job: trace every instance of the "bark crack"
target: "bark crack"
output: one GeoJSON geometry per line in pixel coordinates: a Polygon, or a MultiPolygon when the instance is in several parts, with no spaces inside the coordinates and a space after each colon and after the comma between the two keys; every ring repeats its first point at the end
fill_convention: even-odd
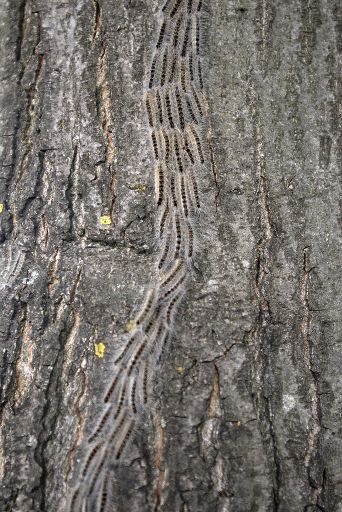
{"type": "Polygon", "coordinates": [[[92,39],[92,44],[94,45],[97,38],[101,30],[101,25],[102,21],[101,16],[101,8],[99,2],[96,0],[94,2],[94,12],[95,10],[94,17],[95,18],[94,25],[92,39]]]}
{"type": "Polygon", "coordinates": [[[302,307],[303,315],[300,327],[301,335],[303,342],[303,348],[304,362],[310,376],[310,380],[308,393],[310,402],[311,422],[308,435],[308,444],[304,460],[304,465],[307,471],[309,486],[313,488],[311,499],[311,504],[317,506],[323,489],[322,482],[317,482],[311,473],[310,469],[313,459],[317,454],[319,438],[322,429],[320,411],[320,399],[318,391],[318,377],[314,370],[313,353],[313,347],[310,335],[311,313],[309,302],[310,273],[312,269],[309,265],[309,249],[307,246],[303,251],[303,273],[300,284],[300,299],[302,307]]]}
{"type": "Polygon", "coordinates": [[[11,361],[7,350],[4,350],[3,357],[2,366],[0,374],[0,425],[3,425],[3,415],[5,407],[10,403],[14,401],[16,386],[16,373],[14,370],[17,361],[20,356],[20,344],[17,340],[17,335],[13,331],[13,326],[17,324],[16,320],[20,313],[22,313],[19,321],[22,332],[25,321],[25,313],[26,303],[19,300],[21,299],[16,300],[12,299],[12,314],[9,322],[8,329],[4,337],[6,341],[11,337],[15,337],[16,341],[15,351],[13,361],[11,361]],[[10,371],[10,375],[7,386],[5,389],[5,385],[8,370],[10,371]]]}
{"type": "Polygon", "coordinates": [[[60,255],[60,250],[61,249],[57,248],[51,258],[49,266],[48,274],[49,278],[48,289],[48,297],[51,298],[58,280],[57,273],[58,264],[60,255]]]}
{"type": "MultiPolygon", "coordinates": [[[[41,41],[41,18],[39,12],[36,12],[37,16],[37,31],[36,42],[32,53],[37,56],[36,66],[32,80],[27,86],[24,81],[25,71],[27,66],[22,60],[21,51],[23,43],[28,27],[27,25],[30,18],[25,18],[26,6],[25,2],[23,13],[24,18],[22,22],[22,27],[20,39],[20,55],[21,69],[19,75],[19,81],[26,95],[26,122],[22,129],[21,143],[23,147],[23,152],[19,163],[17,176],[15,180],[15,187],[17,188],[27,167],[29,156],[34,146],[32,137],[37,118],[37,107],[36,109],[38,87],[41,80],[45,61],[45,55],[39,51],[39,45],[41,41]]],[[[43,169],[43,163],[45,150],[40,150],[38,154],[38,175],[36,181],[35,189],[40,186],[40,174],[43,169]]],[[[13,151],[18,152],[18,145],[16,140],[21,126],[21,112],[18,108],[17,119],[13,144],[13,151]]],[[[18,212],[15,204],[12,204],[11,226],[10,231],[17,228],[18,223],[18,212]]],[[[19,215],[24,215],[34,198],[31,195],[20,210],[19,215]]],[[[13,167],[11,175],[8,179],[7,189],[9,189],[15,172],[16,156],[13,154],[13,167]]]]}
{"type": "Polygon", "coordinates": [[[157,473],[154,494],[155,499],[154,512],[159,512],[162,500],[162,491],[165,481],[165,470],[162,466],[162,462],[164,447],[164,428],[162,424],[162,418],[157,414],[157,432],[156,445],[155,458],[154,462],[157,473]]]}
{"type": "MultiPolygon", "coordinates": [[[[214,363],[213,368],[213,372],[210,395],[207,408],[205,415],[205,419],[198,430],[200,449],[200,454],[202,458],[210,468],[210,472],[212,473],[214,469],[217,456],[219,453],[216,446],[216,441],[217,439],[221,421],[221,413],[220,396],[221,392],[220,385],[220,376],[218,367],[214,363]]],[[[211,473],[211,478],[214,487],[215,476],[211,473]]]]}
{"type": "MultiPolygon", "coordinates": [[[[105,40],[101,40],[100,51],[98,63],[97,88],[98,92],[98,108],[101,119],[101,127],[106,144],[105,165],[111,176],[109,188],[112,199],[109,208],[109,213],[112,223],[114,223],[114,212],[116,196],[115,192],[116,182],[115,173],[112,172],[112,165],[115,154],[114,144],[112,130],[110,86],[107,77],[107,66],[106,62],[107,58],[107,50],[105,40]]],[[[96,38],[101,31],[101,10],[98,5],[96,12],[96,19],[94,37],[96,32],[96,38]]],[[[96,1],[96,6],[99,4],[96,1]]]]}
{"type": "MultiPolygon", "coordinates": [[[[45,155],[47,150],[40,150],[38,154],[38,162],[37,171],[35,179],[35,183],[33,192],[26,200],[19,212],[19,216],[23,217],[25,216],[29,208],[34,201],[38,199],[41,204],[42,202],[40,195],[40,191],[42,186],[42,181],[43,175],[45,171],[45,155]]],[[[40,213],[41,207],[42,206],[40,203],[38,214],[40,213]]]]}
{"type": "Polygon", "coordinates": [[[281,468],[270,398],[264,391],[267,371],[269,367],[269,345],[267,341],[269,325],[272,321],[272,314],[265,290],[265,281],[269,271],[269,254],[274,232],[271,220],[266,173],[265,143],[259,116],[258,97],[253,83],[250,85],[248,97],[253,125],[254,154],[257,188],[257,201],[259,208],[259,218],[261,235],[256,245],[256,253],[255,276],[253,286],[258,306],[257,318],[249,336],[252,343],[253,357],[253,383],[256,409],[261,436],[265,443],[266,452],[272,469],[271,477],[272,481],[273,511],[277,512],[280,504],[281,468]]]}
{"type": "Polygon", "coordinates": [[[31,139],[36,120],[36,102],[38,87],[40,82],[45,61],[45,55],[39,52],[39,45],[41,41],[41,18],[39,12],[37,12],[38,21],[37,32],[37,38],[33,53],[37,56],[37,60],[36,67],[32,84],[30,84],[27,88],[23,82],[26,65],[22,64],[23,67],[21,81],[22,85],[26,93],[27,103],[26,107],[27,115],[27,119],[26,124],[23,130],[23,141],[26,147],[20,163],[17,180],[17,184],[20,181],[24,172],[28,157],[31,151],[33,144],[31,139]]]}
{"type": "Polygon", "coordinates": [[[74,148],[68,179],[68,183],[67,187],[65,191],[65,195],[67,202],[67,206],[69,214],[69,228],[68,232],[69,236],[69,240],[75,240],[75,207],[77,183],[77,178],[76,173],[78,161],[78,145],[76,144],[74,148]]]}
{"type": "Polygon", "coordinates": [[[212,384],[212,389],[210,399],[209,401],[208,416],[209,419],[217,418],[220,409],[219,405],[220,401],[220,380],[219,371],[216,365],[214,365],[214,368],[212,384]]]}
{"type": "Polygon", "coordinates": [[[24,40],[25,40],[27,29],[27,18],[25,17],[27,0],[22,0],[19,9],[18,32],[16,44],[16,58],[17,62],[20,62],[21,58],[22,45],[24,40]]]}
{"type": "Polygon", "coordinates": [[[31,325],[29,319],[29,308],[27,303],[25,303],[23,309],[22,330],[20,351],[15,364],[16,378],[15,401],[16,408],[23,400],[28,390],[33,378],[33,370],[31,366],[33,355],[33,343],[31,337],[31,325]]]}
{"type": "Polygon", "coordinates": [[[65,483],[67,483],[70,474],[74,467],[74,460],[77,447],[81,444],[84,422],[84,414],[81,407],[87,390],[87,379],[85,369],[86,363],[86,359],[81,364],[79,371],[81,378],[80,391],[75,404],[75,412],[77,417],[78,423],[75,436],[74,441],[67,456],[67,466],[65,479],[65,483]]]}
{"type": "Polygon", "coordinates": [[[46,498],[47,484],[49,475],[48,458],[46,451],[49,443],[54,439],[55,430],[60,413],[60,407],[63,401],[63,380],[62,378],[66,355],[66,348],[71,338],[76,336],[75,330],[78,330],[79,320],[78,313],[73,306],[77,289],[80,281],[81,269],[79,269],[73,286],[70,292],[70,296],[69,301],[70,309],[67,319],[63,322],[63,326],[59,333],[58,340],[57,354],[54,361],[51,365],[52,369],[49,375],[45,393],[45,401],[40,422],[41,428],[37,438],[37,445],[34,452],[34,459],[40,468],[41,472],[38,484],[31,492],[38,494],[39,506],[42,512],[46,511],[46,498]]]}
{"type": "Polygon", "coordinates": [[[111,129],[111,116],[110,111],[111,107],[110,102],[110,89],[106,74],[106,46],[104,41],[101,42],[98,71],[98,80],[97,84],[100,90],[101,106],[102,129],[106,143],[106,163],[110,168],[114,155],[114,150],[113,137],[111,129]]]}

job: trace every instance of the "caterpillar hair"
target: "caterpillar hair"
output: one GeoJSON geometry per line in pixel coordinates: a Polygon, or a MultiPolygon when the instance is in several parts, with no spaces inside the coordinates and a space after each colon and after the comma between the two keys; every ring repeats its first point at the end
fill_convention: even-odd
{"type": "Polygon", "coordinates": [[[123,452],[127,447],[128,443],[132,438],[133,432],[134,434],[135,425],[135,421],[131,420],[129,425],[126,430],[122,440],[121,441],[116,452],[115,459],[118,460],[120,459],[123,453],[123,452]]]}
{"type": "Polygon", "coordinates": [[[185,63],[186,62],[182,61],[180,67],[180,74],[181,86],[184,93],[187,93],[187,76],[185,63]]]}
{"type": "Polygon", "coordinates": [[[168,62],[168,52],[167,47],[164,52],[163,59],[160,84],[162,88],[165,84],[167,72],[168,62]]]}
{"type": "Polygon", "coordinates": [[[162,129],[161,132],[162,138],[163,136],[164,146],[164,150],[163,155],[166,162],[169,160],[170,154],[170,141],[169,136],[166,131],[167,130],[162,129]]]}
{"type": "Polygon", "coordinates": [[[173,46],[176,50],[178,45],[179,40],[180,32],[182,21],[183,21],[182,16],[179,16],[175,26],[173,40],[173,46]]]}
{"type": "Polygon", "coordinates": [[[148,317],[151,312],[151,310],[156,298],[156,294],[154,289],[149,289],[147,292],[145,302],[142,308],[142,309],[138,315],[135,320],[135,324],[138,326],[142,324],[148,317]]]}
{"type": "Polygon", "coordinates": [[[183,168],[183,164],[181,156],[180,145],[178,139],[178,135],[176,131],[174,134],[174,147],[177,165],[180,173],[183,173],[184,169],[183,168]]]}
{"type": "Polygon", "coordinates": [[[157,206],[161,206],[163,202],[164,198],[164,192],[165,194],[164,188],[164,184],[165,176],[162,164],[158,164],[156,168],[156,172],[155,183],[156,190],[157,206]]]}
{"type": "Polygon", "coordinates": [[[160,94],[160,93],[157,89],[156,96],[157,106],[159,121],[160,125],[164,124],[163,123],[163,111],[162,102],[160,94]]]}
{"type": "Polygon", "coordinates": [[[193,81],[194,79],[193,59],[193,54],[194,53],[190,52],[188,57],[189,63],[188,65],[190,77],[190,81],[193,81]]]}
{"type": "Polygon", "coordinates": [[[87,496],[90,500],[91,502],[95,501],[92,499],[93,493],[94,495],[95,488],[101,486],[101,482],[100,477],[102,476],[103,478],[103,470],[106,464],[107,460],[107,453],[105,452],[95,468],[93,477],[90,480],[90,482],[87,481],[87,496]]]}
{"type": "Polygon", "coordinates": [[[181,129],[183,132],[185,125],[185,120],[182,102],[182,97],[178,88],[177,86],[176,89],[176,100],[178,112],[178,116],[180,124],[181,129]]]}
{"type": "Polygon", "coordinates": [[[113,410],[113,406],[112,405],[108,406],[101,418],[97,426],[90,437],[88,439],[88,443],[92,443],[100,434],[103,430],[107,423],[111,415],[113,410]]]}
{"type": "Polygon", "coordinates": [[[176,310],[177,310],[178,305],[182,299],[184,294],[184,292],[181,288],[174,297],[173,296],[168,306],[166,313],[166,319],[169,329],[172,329],[173,322],[176,310]]]}
{"type": "Polygon", "coordinates": [[[167,287],[174,278],[174,277],[178,275],[179,271],[182,269],[183,261],[180,259],[176,260],[175,260],[170,270],[165,275],[165,279],[162,281],[161,286],[162,289],[167,287]]]}
{"type": "Polygon", "coordinates": [[[171,18],[174,17],[183,1],[184,0],[175,0],[174,6],[171,12],[170,11],[170,16],[171,18]]]}
{"type": "Polygon", "coordinates": [[[156,132],[154,131],[153,130],[151,135],[155,157],[157,161],[159,158],[159,151],[157,139],[156,132]]]}
{"type": "Polygon", "coordinates": [[[152,89],[154,84],[155,73],[156,69],[156,62],[157,58],[155,55],[152,61],[150,75],[149,85],[149,89],[152,89]]]}
{"type": "Polygon", "coordinates": [[[157,47],[159,49],[162,45],[165,34],[166,25],[165,21],[163,21],[159,34],[158,40],[156,45],[156,49],[157,47]]]}
{"type": "Polygon", "coordinates": [[[87,458],[82,471],[82,476],[85,477],[88,471],[90,466],[103,454],[104,448],[104,444],[102,443],[97,443],[91,450],[87,458]]]}
{"type": "Polygon", "coordinates": [[[148,393],[149,373],[149,368],[148,361],[145,361],[145,363],[143,369],[143,400],[144,404],[146,404],[148,400],[148,393]]]}
{"type": "MultiPolygon", "coordinates": [[[[121,353],[115,360],[114,363],[116,365],[121,361],[122,361],[131,348],[135,345],[133,344],[138,341],[138,340],[141,335],[140,331],[135,331],[137,332],[132,333],[129,339],[121,353]]],[[[133,325],[135,325],[134,321],[133,320],[133,325]]]]}
{"type": "Polygon", "coordinates": [[[110,433],[109,440],[109,444],[110,446],[117,437],[120,431],[124,425],[127,420],[128,416],[128,412],[127,408],[123,408],[120,417],[118,417],[116,422],[112,425],[112,430],[110,433]]]}
{"type": "Polygon", "coordinates": [[[170,189],[171,189],[172,202],[175,209],[177,209],[178,206],[176,193],[175,182],[175,177],[173,174],[171,177],[170,189]]]}
{"type": "Polygon", "coordinates": [[[164,234],[165,226],[168,216],[168,215],[170,211],[169,206],[169,202],[167,198],[166,201],[165,207],[159,222],[159,238],[162,238],[164,234]]]}
{"type": "Polygon", "coordinates": [[[194,99],[198,109],[198,111],[201,117],[203,117],[203,111],[200,99],[194,86],[191,83],[191,87],[194,99]]]}
{"type": "Polygon", "coordinates": [[[73,512],[81,512],[83,507],[83,497],[84,493],[80,491],[83,487],[83,484],[75,489],[71,496],[71,499],[69,503],[68,510],[72,511],[73,512]]]}
{"type": "MultiPolygon", "coordinates": [[[[156,366],[159,356],[160,348],[164,343],[165,338],[168,336],[168,327],[165,322],[165,318],[163,318],[163,322],[160,324],[157,335],[154,340],[153,344],[151,345],[149,354],[150,360],[149,367],[150,369],[156,366]]],[[[149,371],[148,376],[150,382],[152,379],[149,371]]],[[[144,372],[144,376],[146,379],[146,375],[144,372]]],[[[165,314],[162,316],[165,317],[165,314]]]]}
{"type": "Polygon", "coordinates": [[[115,413],[113,417],[114,421],[118,418],[120,414],[123,409],[125,401],[126,393],[126,382],[123,382],[122,386],[119,400],[117,404],[115,413]]]}
{"type": "Polygon", "coordinates": [[[187,111],[189,115],[190,121],[195,124],[199,124],[197,123],[199,122],[195,115],[192,104],[191,103],[191,99],[188,97],[186,97],[187,111]]]}
{"type": "Polygon", "coordinates": [[[161,300],[165,302],[165,301],[176,293],[181,288],[187,277],[187,275],[188,274],[184,273],[183,274],[174,285],[170,288],[162,295],[161,300]]]}
{"type": "Polygon", "coordinates": [[[198,187],[196,179],[193,172],[191,168],[188,168],[186,173],[185,178],[187,185],[187,187],[190,191],[192,201],[191,201],[197,209],[201,209],[201,206],[198,187]]]}
{"type": "Polygon", "coordinates": [[[203,91],[204,86],[202,74],[201,62],[202,61],[198,60],[197,65],[197,70],[198,78],[200,86],[200,87],[203,91]]]}
{"type": "Polygon", "coordinates": [[[135,376],[134,379],[131,379],[131,383],[129,395],[129,403],[132,410],[134,414],[136,414],[138,410],[139,406],[137,402],[137,379],[135,376]]]}
{"type": "Polygon", "coordinates": [[[119,368],[117,373],[112,382],[105,396],[104,401],[106,403],[110,401],[115,393],[121,378],[123,374],[123,368],[119,368]]]}
{"type": "Polygon", "coordinates": [[[196,52],[198,56],[200,55],[201,51],[201,44],[200,25],[200,21],[199,17],[196,17],[196,37],[195,35],[196,41],[196,52]]]}
{"type": "Polygon", "coordinates": [[[184,35],[182,51],[181,52],[181,56],[184,57],[185,57],[187,52],[189,40],[189,34],[191,26],[191,18],[189,18],[186,26],[184,35]]]}
{"type": "Polygon", "coordinates": [[[187,226],[188,230],[188,234],[187,238],[188,246],[187,257],[190,261],[192,259],[194,250],[194,234],[193,229],[190,223],[188,223],[187,226]]]}
{"type": "Polygon", "coordinates": [[[153,99],[149,96],[151,95],[146,95],[145,101],[146,109],[148,117],[149,125],[152,128],[154,125],[154,118],[153,111],[151,103],[153,102],[153,99]]]}
{"type": "Polygon", "coordinates": [[[135,368],[147,344],[147,339],[145,336],[145,338],[142,343],[141,343],[132,360],[128,368],[128,376],[130,376],[135,368]]]}
{"type": "Polygon", "coordinates": [[[187,135],[185,133],[184,142],[184,146],[187,154],[192,165],[195,163],[195,160],[189,146],[188,141],[187,135]]]}
{"type": "Polygon", "coordinates": [[[108,511],[109,512],[109,507],[108,509],[111,499],[111,494],[109,488],[109,480],[110,479],[105,476],[102,482],[100,492],[98,499],[98,505],[97,512],[104,512],[108,511]]]}
{"type": "Polygon", "coordinates": [[[179,194],[181,198],[183,211],[185,217],[187,218],[189,215],[189,209],[187,196],[186,191],[186,185],[184,176],[183,175],[178,177],[178,182],[180,190],[179,189],[179,194]]]}
{"type": "Polygon", "coordinates": [[[180,253],[180,249],[182,240],[182,234],[180,218],[178,213],[177,212],[174,216],[175,237],[176,242],[175,253],[175,258],[178,258],[180,253]]]}
{"type": "Polygon", "coordinates": [[[168,257],[171,245],[170,237],[168,237],[165,241],[164,251],[163,252],[158,263],[158,269],[161,270],[166,264],[168,260],[168,257]]]}
{"type": "Polygon", "coordinates": [[[176,53],[173,58],[172,65],[171,64],[171,69],[169,77],[169,82],[170,84],[175,81],[176,72],[177,68],[177,63],[178,59],[176,53]]]}
{"type": "Polygon", "coordinates": [[[188,131],[189,135],[190,133],[190,138],[192,141],[192,145],[196,147],[200,162],[203,163],[205,162],[202,146],[199,135],[195,128],[191,125],[188,125],[189,130],[188,131]]]}
{"type": "Polygon", "coordinates": [[[166,105],[167,113],[168,118],[170,127],[173,129],[175,125],[174,126],[174,122],[172,114],[172,108],[171,103],[170,94],[168,91],[165,96],[165,101],[166,105]]]}

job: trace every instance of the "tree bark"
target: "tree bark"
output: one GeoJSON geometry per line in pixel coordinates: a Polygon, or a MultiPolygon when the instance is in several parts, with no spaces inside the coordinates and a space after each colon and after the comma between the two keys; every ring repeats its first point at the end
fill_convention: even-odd
{"type": "MultiPolygon", "coordinates": [[[[341,222],[342,115],[342,10],[339,0],[211,0],[207,7],[204,81],[208,107],[208,163],[199,183],[206,213],[199,219],[198,243],[189,286],[176,318],[172,342],[155,373],[153,399],[123,463],[113,469],[112,511],[247,512],[342,511],[341,352],[342,325],[341,222]]],[[[88,453],[86,440],[102,414],[104,393],[115,374],[114,360],[123,343],[128,321],[144,301],[146,286],[154,280],[157,250],[155,233],[154,156],[145,109],[144,96],[160,25],[162,0],[15,0],[1,1],[1,178],[0,182],[1,258],[1,440],[0,445],[1,511],[64,511],[88,453]]]]}

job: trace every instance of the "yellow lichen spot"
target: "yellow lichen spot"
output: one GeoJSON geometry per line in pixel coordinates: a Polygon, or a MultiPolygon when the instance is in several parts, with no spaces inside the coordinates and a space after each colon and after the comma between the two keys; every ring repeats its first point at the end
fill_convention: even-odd
{"type": "Polygon", "coordinates": [[[129,320],[126,325],[126,329],[129,333],[133,331],[136,326],[136,322],[133,320],[129,320]]]}
{"type": "Polygon", "coordinates": [[[141,193],[145,192],[147,187],[146,186],[145,184],[132,184],[134,185],[129,185],[129,188],[134,191],[141,193]]]}
{"type": "Polygon", "coordinates": [[[2,203],[0,203],[0,212],[1,214],[4,210],[4,204],[2,203]]]}
{"type": "Polygon", "coordinates": [[[179,366],[180,367],[176,367],[177,374],[178,372],[180,375],[184,375],[183,374],[185,370],[183,367],[179,366]]]}
{"type": "Polygon", "coordinates": [[[109,215],[104,215],[100,217],[100,223],[103,225],[110,225],[111,223],[111,219],[109,215]]]}
{"type": "Polygon", "coordinates": [[[105,351],[105,347],[104,343],[100,342],[99,343],[95,343],[95,355],[100,358],[103,358],[104,356],[105,351]]]}
{"type": "Polygon", "coordinates": [[[241,426],[241,422],[239,419],[236,423],[237,427],[240,427],[241,426]]]}

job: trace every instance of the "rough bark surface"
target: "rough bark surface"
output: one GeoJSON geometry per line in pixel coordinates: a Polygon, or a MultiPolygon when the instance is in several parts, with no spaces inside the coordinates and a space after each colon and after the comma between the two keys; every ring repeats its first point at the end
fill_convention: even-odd
{"type": "MultiPolygon", "coordinates": [[[[208,228],[201,241],[192,282],[177,318],[173,342],[156,378],[154,406],[134,442],[127,462],[115,470],[113,511],[247,512],[342,511],[342,386],[341,375],[342,359],[341,192],[342,150],[342,13],[340,0],[210,0],[206,47],[208,63],[205,79],[209,108],[212,160],[201,186],[207,206],[208,228]]],[[[155,213],[153,153],[143,99],[159,22],[160,0],[14,0],[3,0],[0,6],[1,44],[1,169],[0,182],[1,410],[0,474],[2,481],[0,511],[65,511],[67,495],[85,455],[82,442],[93,428],[105,388],[113,377],[113,364],[129,319],[143,301],[146,286],[153,277],[156,252],[154,231],[155,213]],[[105,215],[112,223],[101,224],[105,215]]]]}

